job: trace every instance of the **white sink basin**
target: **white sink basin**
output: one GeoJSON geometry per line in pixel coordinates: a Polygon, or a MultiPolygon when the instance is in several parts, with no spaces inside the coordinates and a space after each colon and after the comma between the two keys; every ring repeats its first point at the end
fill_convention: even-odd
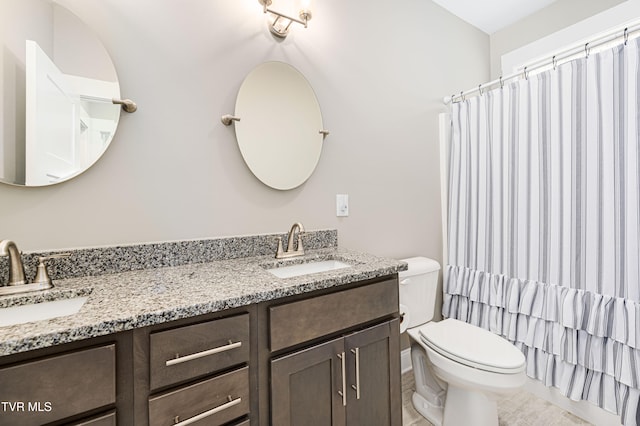
{"type": "Polygon", "coordinates": [[[89,296],[83,296],[33,304],[30,304],[0,308],[0,327],[51,319],[64,316],[72,315],[78,312],[87,300],[89,296]]]}
{"type": "Polygon", "coordinates": [[[317,261],[272,268],[267,270],[274,275],[280,278],[287,278],[310,274],[330,271],[350,267],[350,264],[336,260],[325,260],[321,261],[317,261]]]}

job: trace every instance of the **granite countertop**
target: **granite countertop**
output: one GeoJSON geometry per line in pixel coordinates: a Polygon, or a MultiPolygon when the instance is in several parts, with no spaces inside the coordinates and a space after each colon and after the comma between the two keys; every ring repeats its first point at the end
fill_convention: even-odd
{"type": "Polygon", "coordinates": [[[0,328],[0,356],[22,352],[114,333],[251,304],[392,274],[406,269],[406,264],[395,260],[331,247],[310,251],[303,257],[277,261],[273,256],[256,256],[217,260],[199,263],[159,267],[98,275],[54,280],[55,289],[42,292],[0,297],[0,308],[20,304],[88,294],[88,300],[76,315],[0,328]],[[307,262],[311,259],[333,259],[345,261],[353,266],[337,270],[282,279],[276,277],[265,269],[279,265],[307,262]]]}

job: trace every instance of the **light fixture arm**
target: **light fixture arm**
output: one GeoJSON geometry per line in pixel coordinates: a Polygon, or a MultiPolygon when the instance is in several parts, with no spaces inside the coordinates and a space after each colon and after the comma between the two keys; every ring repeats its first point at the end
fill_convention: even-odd
{"type": "Polygon", "coordinates": [[[276,37],[285,38],[288,34],[289,28],[292,22],[295,22],[302,25],[306,28],[309,20],[311,19],[312,15],[310,10],[300,10],[298,19],[270,8],[268,7],[272,4],[272,0],[258,0],[263,7],[263,13],[269,13],[277,17],[275,19],[269,26],[270,30],[276,37]],[[281,18],[289,21],[284,28],[276,25],[281,18]]]}
{"type": "Polygon", "coordinates": [[[293,22],[299,23],[300,24],[307,28],[307,23],[310,18],[310,13],[306,11],[301,11],[300,16],[301,14],[301,19],[298,19],[276,11],[265,6],[264,9],[264,13],[270,13],[277,16],[279,18],[284,18],[293,22]]]}

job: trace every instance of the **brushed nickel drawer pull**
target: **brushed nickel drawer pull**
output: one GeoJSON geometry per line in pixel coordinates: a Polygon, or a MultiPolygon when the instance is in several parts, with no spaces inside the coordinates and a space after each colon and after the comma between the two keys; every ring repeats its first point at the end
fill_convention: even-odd
{"type": "Polygon", "coordinates": [[[341,361],[341,372],[342,386],[342,390],[339,390],[338,393],[342,398],[343,407],[347,405],[347,399],[346,401],[347,396],[346,389],[346,365],[345,352],[340,352],[342,353],[337,355],[338,357],[341,361]]]}
{"type": "Polygon", "coordinates": [[[352,385],[352,387],[356,392],[356,397],[359,401],[360,397],[360,364],[359,349],[357,346],[355,349],[351,349],[351,351],[355,356],[355,362],[356,386],[352,385]]]}
{"type": "MultiPolygon", "coordinates": [[[[176,423],[175,422],[175,426],[185,426],[198,421],[202,419],[215,414],[232,407],[241,403],[242,399],[239,397],[233,400],[231,396],[228,396],[229,402],[223,404],[219,406],[192,417],[180,422],[176,423]]],[[[176,420],[178,417],[176,415],[176,420]]]]}
{"type": "Polygon", "coordinates": [[[178,357],[166,361],[166,367],[181,363],[200,358],[234,349],[242,346],[242,342],[241,341],[233,343],[231,341],[229,344],[215,348],[200,352],[189,355],[178,357]]]}

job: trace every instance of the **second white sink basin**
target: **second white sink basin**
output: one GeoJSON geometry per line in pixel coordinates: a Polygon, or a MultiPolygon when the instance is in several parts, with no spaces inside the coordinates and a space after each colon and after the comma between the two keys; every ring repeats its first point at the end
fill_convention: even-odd
{"type": "Polygon", "coordinates": [[[274,275],[280,278],[287,278],[304,275],[323,272],[331,271],[344,268],[351,267],[350,264],[336,260],[325,260],[321,261],[316,261],[272,268],[267,270],[274,275]]]}
{"type": "Polygon", "coordinates": [[[64,316],[72,315],[78,312],[87,300],[89,296],[83,296],[45,302],[0,308],[0,327],[27,323],[37,321],[51,319],[64,316]]]}

